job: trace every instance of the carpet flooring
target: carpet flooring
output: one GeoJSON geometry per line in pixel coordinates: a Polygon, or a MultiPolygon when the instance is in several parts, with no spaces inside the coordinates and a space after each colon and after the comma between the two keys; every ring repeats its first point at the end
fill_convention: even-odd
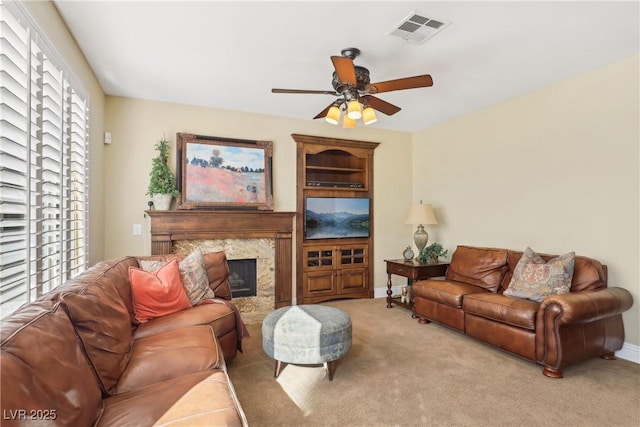
{"type": "Polygon", "coordinates": [[[437,324],[421,325],[402,307],[387,309],[384,299],[332,301],[324,304],[340,308],[350,314],[353,325],[353,344],[349,353],[338,361],[333,381],[328,381],[324,368],[287,365],[278,379],[273,378],[274,361],[263,353],[260,322],[247,324],[251,336],[243,342],[244,352],[229,364],[229,374],[251,426],[504,426],[541,426],[572,427],[605,426],[640,427],[640,365],[621,359],[609,361],[598,358],[564,369],[565,379],[555,380],[543,376],[541,366],[502,352],[437,324]]]}

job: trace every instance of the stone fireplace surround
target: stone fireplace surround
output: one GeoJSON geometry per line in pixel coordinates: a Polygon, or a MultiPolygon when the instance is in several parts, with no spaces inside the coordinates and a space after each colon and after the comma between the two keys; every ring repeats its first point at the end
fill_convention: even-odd
{"type": "Polygon", "coordinates": [[[251,211],[170,210],[165,211],[146,210],[151,220],[151,254],[187,254],[197,247],[206,252],[224,250],[228,259],[257,258],[258,296],[234,299],[235,303],[243,314],[251,312],[263,313],[292,304],[292,257],[293,212],[251,211]]]}

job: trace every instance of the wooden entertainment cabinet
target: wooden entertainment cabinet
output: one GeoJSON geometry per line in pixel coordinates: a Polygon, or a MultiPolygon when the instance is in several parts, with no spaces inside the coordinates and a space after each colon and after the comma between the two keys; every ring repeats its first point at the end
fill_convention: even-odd
{"type": "Polygon", "coordinates": [[[379,143],[293,134],[291,135],[297,145],[297,173],[296,258],[297,262],[296,285],[298,304],[310,304],[333,299],[348,298],[373,298],[373,285],[371,281],[373,274],[373,153],[379,143]],[[356,237],[311,239],[305,238],[305,202],[308,197],[331,198],[369,198],[369,237],[356,237]]]}

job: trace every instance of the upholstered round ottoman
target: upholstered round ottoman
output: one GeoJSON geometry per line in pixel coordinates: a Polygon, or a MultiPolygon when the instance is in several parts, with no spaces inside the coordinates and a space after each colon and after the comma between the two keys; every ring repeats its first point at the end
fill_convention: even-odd
{"type": "Polygon", "coordinates": [[[329,380],[332,380],[335,367],[334,362],[347,354],[351,347],[352,339],[352,325],[351,320],[347,313],[337,308],[319,305],[298,305],[278,309],[268,314],[262,324],[263,348],[266,354],[276,360],[274,377],[278,376],[282,367],[282,363],[299,364],[323,364],[327,366],[329,380]]]}

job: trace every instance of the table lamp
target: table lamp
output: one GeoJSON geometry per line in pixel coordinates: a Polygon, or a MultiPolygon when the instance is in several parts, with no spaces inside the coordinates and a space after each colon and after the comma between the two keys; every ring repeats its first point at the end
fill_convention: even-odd
{"type": "Polygon", "coordinates": [[[411,208],[405,222],[407,224],[417,224],[417,229],[414,234],[414,242],[418,250],[418,256],[427,244],[428,240],[428,234],[424,229],[424,224],[429,225],[438,224],[431,204],[422,204],[421,200],[419,204],[414,204],[411,208]]]}

